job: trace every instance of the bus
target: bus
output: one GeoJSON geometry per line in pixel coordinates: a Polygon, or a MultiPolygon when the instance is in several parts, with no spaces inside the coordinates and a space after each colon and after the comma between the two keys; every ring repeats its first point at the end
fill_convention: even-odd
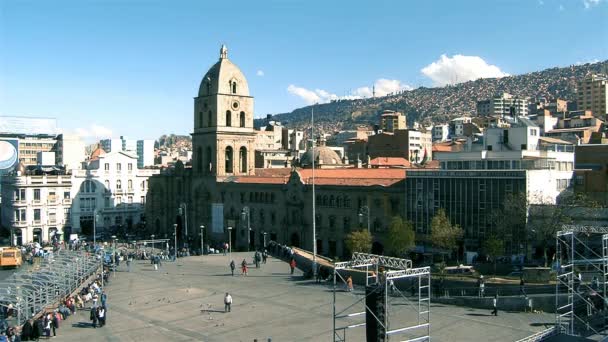
{"type": "Polygon", "coordinates": [[[20,267],[22,263],[21,249],[12,247],[3,248],[0,252],[0,268],[13,267],[20,267]]]}

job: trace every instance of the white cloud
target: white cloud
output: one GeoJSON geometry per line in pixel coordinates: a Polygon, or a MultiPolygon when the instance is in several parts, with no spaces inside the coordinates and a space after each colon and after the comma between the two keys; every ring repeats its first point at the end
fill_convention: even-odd
{"type": "Polygon", "coordinates": [[[302,98],[307,104],[324,103],[334,100],[344,99],[347,100],[358,99],[372,97],[375,90],[375,96],[383,96],[400,91],[413,89],[412,87],[397,80],[393,80],[381,78],[381,79],[376,80],[373,87],[361,87],[357,88],[349,94],[344,96],[339,96],[322,89],[318,89],[312,90],[296,86],[292,84],[288,86],[287,91],[292,94],[302,98]]]}
{"type": "Polygon", "coordinates": [[[597,6],[600,2],[600,0],[583,0],[583,4],[586,9],[588,9],[594,6],[597,6]]]}
{"type": "Polygon", "coordinates": [[[480,57],[474,56],[454,55],[453,57],[449,57],[444,54],[436,61],[421,69],[422,73],[433,81],[436,86],[443,86],[449,84],[454,84],[482,78],[504,77],[510,75],[500,70],[497,66],[489,64],[480,57]]]}
{"type": "Polygon", "coordinates": [[[106,127],[96,124],[92,124],[87,128],[75,128],[75,134],[79,136],[83,139],[90,140],[88,139],[93,139],[112,138],[112,130],[106,127]]]}
{"type": "Polygon", "coordinates": [[[257,70],[256,75],[259,76],[260,76],[260,77],[265,75],[263,70],[257,70]]]}

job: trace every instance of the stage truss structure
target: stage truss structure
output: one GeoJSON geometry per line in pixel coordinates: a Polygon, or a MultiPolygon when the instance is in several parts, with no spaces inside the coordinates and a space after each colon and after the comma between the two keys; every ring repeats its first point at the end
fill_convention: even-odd
{"type": "Polygon", "coordinates": [[[372,293],[362,295],[351,292],[346,306],[338,311],[337,306],[338,297],[337,292],[347,288],[347,281],[342,273],[349,270],[356,271],[365,271],[365,286],[376,284],[384,289],[384,319],[372,314],[377,324],[383,328],[383,335],[384,341],[389,341],[391,337],[407,333],[416,336],[404,341],[417,342],[430,341],[430,328],[431,274],[430,267],[412,268],[412,260],[384,256],[366,253],[354,253],[350,261],[334,263],[333,288],[333,342],[346,342],[346,334],[349,329],[357,328],[366,326],[366,309],[371,311],[366,302],[366,297],[372,293]],[[407,326],[396,327],[391,325],[390,314],[391,305],[396,302],[400,305],[406,305],[417,315],[417,321],[407,326]],[[417,284],[417,297],[409,298],[393,284],[396,279],[413,278],[417,284]],[[343,323],[345,319],[354,320],[362,316],[364,317],[357,322],[343,323]]]}
{"type": "Polygon", "coordinates": [[[608,299],[606,291],[608,287],[608,227],[573,225],[564,225],[556,235],[556,270],[557,274],[556,291],[556,327],[560,333],[573,336],[586,336],[594,334],[599,335],[606,334],[608,321],[608,299]],[[586,275],[580,282],[578,278],[581,271],[586,275]]]}

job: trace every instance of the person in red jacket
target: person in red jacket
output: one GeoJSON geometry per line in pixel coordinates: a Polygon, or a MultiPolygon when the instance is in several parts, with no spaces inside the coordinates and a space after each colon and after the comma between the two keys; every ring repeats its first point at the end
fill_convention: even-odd
{"type": "Polygon", "coordinates": [[[296,267],[296,263],[295,259],[291,259],[290,266],[291,271],[291,275],[295,274],[294,273],[295,267],[296,267]]]}

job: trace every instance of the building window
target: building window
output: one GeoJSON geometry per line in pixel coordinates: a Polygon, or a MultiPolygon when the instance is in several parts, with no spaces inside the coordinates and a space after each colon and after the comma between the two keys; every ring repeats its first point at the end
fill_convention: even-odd
{"type": "Polygon", "coordinates": [[[70,198],[70,193],[69,191],[65,191],[64,194],[63,198],[66,200],[69,200],[70,198]]]}
{"type": "Polygon", "coordinates": [[[105,163],[104,165],[104,169],[105,171],[109,171],[110,169],[110,165],[109,163],[105,163]]]}
{"type": "Polygon", "coordinates": [[[116,167],[117,172],[120,172],[121,170],[121,165],[122,164],[118,163],[117,162],[116,167]]]}
{"type": "Polygon", "coordinates": [[[210,109],[208,112],[208,126],[211,127],[212,125],[212,112],[210,109]]]}
{"type": "Polygon", "coordinates": [[[105,180],[104,185],[105,183],[105,188],[106,192],[110,192],[110,184],[109,180],[105,180]]]}
{"type": "Polygon", "coordinates": [[[128,163],[128,171],[132,171],[133,169],[133,164],[132,163],[128,163]]]}
{"type": "Polygon", "coordinates": [[[41,193],[40,189],[34,189],[34,201],[40,201],[41,199],[41,193]]]}
{"type": "Polygon", "coordinates": [[[335,227],[336,221],[336,217],[332,215],[330,216],[329,217],[329,227],[330,229],[334,229],[335,227]]]}
{"type": "Polygon", "coordinates": [[[121,185],[121,181],[119,180],[117,180],[116,183],[116,188],[117,190],[121,190],[122,189],[121,185]]]}
{"type": "Polygon", "coordinates": [[[203,169],[203,158],[202,147],[198,147],[197,150],[196,159],[197,171],[200,173],[202,173],[203,169]]]}
{"type": "Polygon", "coordinates": [[[106,208],[110,208],[110,198],[106,197],[105,199],[104,197],[104,205],[106,208]]]}
{"type": "Polygon", "coordinates": [[[227,110],[226,112],[225,123],[226,121],[226,126],[229,127],[231,126],[231,119],[232,115],[230,110],[227,110]]]}
{"type": "Polygon", "coordinates": [[[131,190],[129,191],[133,190],[133,185],[132,187],[133,183],[132,185],[132,180],[128,180],[128,190],[131,190]]]}
{"type": "Polygon", "coordinates": [[[26,199],[26,194],[25,189],[19,189],[15,190],[15,200],[18,201],[25,201],[26,199]]]}
{"type": "Polygon", "coordinates": [[[237,86],[236,82],[233,81],[232,84],[232,93],[235,94],[237,93],[237,86]]]}
{"type": "Polygon", "coordinates": [[[145,204],[146,200],[146,197],[145,196],[141,196],[140,198],[140,202],[142,205],[145,204]]]}
{"type": "Polygon", "coordinates": [[[142,181],[140,185],[141,186],[141,190],[144,191],[145,191],[145,181],[142,181]]]}
{"type": "Polygon", "coordinates": [[[39,223],[41,220],[41,209],[34,209],[34,221],[35,223],[39,223]]]}
{"type": "Polygon", "coordinates": [[[233,150],[231,146],[227,146],[225,150],[225,172],[228,173],[233,173],[233,150]]]}
{"type": "Polygon", "coordinates": [[[133,204],[133,198],[132,196],[128,196],[128,204],[131,205],[133,204]]]}
{"type": "Polygon", "coordinates": [[[198,121],[199,127],[203,128],[201,127],[203,127],[203,113],[201,110],[198,114],[198,119],[199,123],[198,121]]]}
{"type": "Polygon", "coordinates": [[[584,176],[582,175],[577,175],[576,178],[576,185],[584,185],[584,176]]]}
{"type": "Polygon", "coordinates": [[[241,147],[239,152],[240,166],[240,172],[243,173],[247,173],[248,169],[247,162],[247,151],[246,147],[241,147]]]}
{"type": "Polygon", "coordinates": [[[122,198],[121,196],[117,196],[116,199],[116,205],[118,206],[122,204],[122,198]]]}
{"type": "Polygon", "coordinates": [[[244,111],[241,111],[240,114],[240,127],[245,127],[245,122],[246,116],[244,111]]]}

